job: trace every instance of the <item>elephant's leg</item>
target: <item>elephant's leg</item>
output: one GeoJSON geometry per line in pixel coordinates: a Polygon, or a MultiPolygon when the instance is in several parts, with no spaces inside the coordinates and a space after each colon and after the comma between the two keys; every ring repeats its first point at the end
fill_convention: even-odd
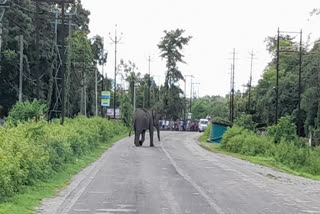
{"type": "Polygon", "coordinates": [[[154,146],[153,141],[153,129],[148,130],[150,131],[150,146],[153,147],[154,146]]]}
{"type": "Polygon", "coordinates": [[[140,140],[139,142],[141,147],[142,145],[145,140],[145,134],[146,130],[143,130],[141,134],[142,136],[141,142],[140,140]]]}
{"type": "Polygon", "coordinates": [[[135,137],[134,142],[135,146],[140,146],[139,142],[140,132],[136,131],[135,132],[135,137]]]}

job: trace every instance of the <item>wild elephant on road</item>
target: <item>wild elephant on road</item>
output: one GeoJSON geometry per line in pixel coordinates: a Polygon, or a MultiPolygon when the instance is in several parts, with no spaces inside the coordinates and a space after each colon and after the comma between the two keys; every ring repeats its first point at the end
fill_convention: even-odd
{"type": "MultiPolygon", "coordinates": [[[[160,135],[159,118],[157,113],[153,110],[141,109],[137,109],[134,114],[133,121],[133,127],[135,135],[135,137],[134,142],[135,146],[142,146],[143,143],[145,139],[145,136],[146,130],[149,130],[150,136],[150,146],[152,147],[154,146],[153,142],[153,138],[154,128],[155,127],[157,131],[158,140],[160,141],[160,135]],[[140,134],[141,136],[141,141],[140,138],[140,134]]],[[[131,131],[130,130],[129,137],[131,133],[131,131]]]]}

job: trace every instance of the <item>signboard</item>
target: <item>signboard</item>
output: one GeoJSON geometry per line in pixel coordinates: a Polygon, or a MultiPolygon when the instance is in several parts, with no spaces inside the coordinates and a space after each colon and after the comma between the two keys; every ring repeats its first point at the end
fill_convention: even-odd
{"type": "Polygon", "coordinates": [[[188,119],[192,120],[191,119],[192,117],[192,113],[188,113],[188,119]]]}
{"type": "MultiPolygon", "coordinates": [[[[112,108],[108,108],[107,111],[107,116],[113,117],[114,115],[114,109],[112,108]]],[[[120,109],[116,109],[116,118],[120,118],[120,109]]]]}
{"type": "Polygon", "coordinates": [[[101,106],[104,106],[109,107],[110,105],[110,99],[111,95],[110,91],[102,91],[101,94],[101,106]]]}

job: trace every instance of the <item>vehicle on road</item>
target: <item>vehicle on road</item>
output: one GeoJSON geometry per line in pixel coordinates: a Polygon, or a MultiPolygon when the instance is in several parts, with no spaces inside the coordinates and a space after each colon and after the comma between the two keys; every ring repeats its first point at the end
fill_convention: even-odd
{"type": "Polygon", "coordinates": [[[208,119],[200,119],[199,124],[199,132],[201,132],[205,131],[205,130],[207,127],[209,122],[208,119]]]}

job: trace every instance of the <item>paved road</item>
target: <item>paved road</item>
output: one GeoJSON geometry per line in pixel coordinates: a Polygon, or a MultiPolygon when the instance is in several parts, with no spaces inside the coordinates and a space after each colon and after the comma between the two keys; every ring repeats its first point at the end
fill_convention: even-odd
{"type": "Polygon", "coordinates": [[[70,186],[51,199],[45,199],[38,210],[40,214],[52,213],[75,214],[159,214],[214,214],[233,213],[237,214],[278,213],[320,213],[320,182],[284,174],[267,168],[221,154],[212,153],[200,148],[197,142],[198,133],[162,132],[162,142],[155,140],[155,148],[148,147],[148,137],[143,147],[134,147],[133,142],[133,137],[120,140],[96,162],[75,176],[70,186]]]}

